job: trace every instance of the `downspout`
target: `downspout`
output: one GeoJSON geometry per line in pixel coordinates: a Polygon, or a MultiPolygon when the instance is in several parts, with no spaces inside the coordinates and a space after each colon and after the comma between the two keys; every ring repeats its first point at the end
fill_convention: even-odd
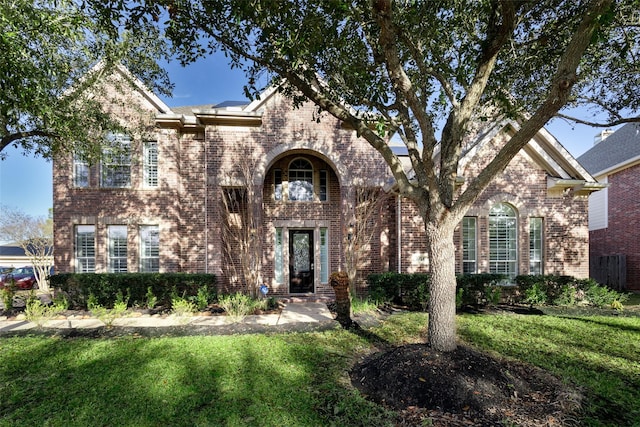
{"type": "Polygon", "coordinates": [[[402,220],[402,215],[401,208],[402,210],[401,197],[398,193],[397,204],[397,247],[397,265],[398,273],[402,273],[402,220]]]}
{"type": "Polygon", "coordinates": [[[208,266],[209,266],[208,247],[208,186],[207,163],[206,133],[205,130],[203,139],[204,159],[204,174],[203,172],[204,180],[204,222],[205,228],[204,232],[205,254],[205,272],[207,275],[209,271],[208,266]]]}

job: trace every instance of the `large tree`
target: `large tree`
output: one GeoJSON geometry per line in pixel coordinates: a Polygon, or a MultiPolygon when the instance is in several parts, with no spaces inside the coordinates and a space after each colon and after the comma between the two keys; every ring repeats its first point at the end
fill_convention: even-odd
{"type": "Polygon", "coordinates": [[[433,348],[446,351],[456,347],[455,318],[454,229],[480,194],[540,129],[564,108],[589,106],[605,114],[607,125],[637,119],[640,103],[638,57],[639,53],[638,0],[482,0],[478,1],[444,0],[415,1],[403,0],[212,0],[190,1],[172,0],[136,2],[116,0],[105,3],[111,12],[110,18],[114,24],[159,22],[177,49],[182,62],[188,63],[216,51],[225,51],[234,66],[244,67],[248,77],[247,94],[255,97],[262,89],[256,85],[265,71],[297,103],[309,101],[346,123],[378,150],[392,171],[402,196],[412,200],[424,220],[432,276],[428,338],[433,348]],[[455,182],[465,141],[472,135],[476,121],[519,120],[519,127],[478,176],[467,177],[462,191],[455,182]],[[409,176],[385,140],[390,132],[398,133],[406,145],[413,168],[409,176]]]}
{"type": "Polygon", "coordinates": [[[0,0],[0,160],[5,148],[12,145],[25,152],[50,157],[58,151],[77,150],[90,157],[100,152],[96,143],[108,131],[123,131],[127,127],[116,120],[104,110],[104,98],[93,83],[111,71],[111,67],[122,62],[137,76],[156,90],[165,91],[169,86],[166,72],[156,63],[164,52],[163,39],[158,36],[158,29],[152,26],[137,27],[140,31],[136,33],[101,25],[100,11],[74,0],[0,0]]]}

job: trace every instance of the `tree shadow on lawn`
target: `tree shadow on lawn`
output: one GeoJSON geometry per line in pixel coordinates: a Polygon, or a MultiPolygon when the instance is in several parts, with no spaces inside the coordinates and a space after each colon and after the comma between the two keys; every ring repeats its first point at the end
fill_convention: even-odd
{"type": "MultiPolygon", "coordinates": [[[[331,390],[334,398],[343,398],[350,393],[335,380],[318,377],[323,373],[328,376],[333,368],[320,369],[330,358],[322,348],[310,349],[309,345],[282,342],[282,338],[254,335],[240,337],[148,339],[133,338],[111,339],[69,339],[23,338],[13,341],[11,350],[0,350],[3,362],[0,372],[4,391],[9,397],[0,401],[0,415],[6,423],[25,424],[79,425],[235,425],[312,426],[326,424],[322,415],[335,417],[333,402],[316,394],[314,384],[331,390]],[[329,407],[331,411],[317,411],[318,407],[329,407]],[[272,348],[274,338],[278,344],[272,348]]],[[[369,403],[363,400],[349,410],[355,419],[369,403]]]]}

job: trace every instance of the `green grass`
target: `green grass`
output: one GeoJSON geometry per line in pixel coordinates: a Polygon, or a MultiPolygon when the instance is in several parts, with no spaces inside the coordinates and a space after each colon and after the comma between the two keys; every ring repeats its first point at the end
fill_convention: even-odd
{"type": "Polygon", "coordinates": [[[630,292],[628,300],[623,303],[624,309],[625,310],[640,311],[640,293],[631,293],[630,292]]]}
{"type": "Polygon", "coordinates": [[[3,338],[0,342],[0,426],[100,426],[104,425],[133,426],[315,426],[333,423],[340,425],[383,425],[391,423],[389,414],[363,398],[344,383],[351,355],[367,347],[366,341],[342,330],[323,333],[218,337],[89,339],[21,338],[3,338]]]}
{"type": "Polygon", "coordinates": [[[460,338],[482,348],[544,368],[566,381],[583,388],[587,397],[585,418],[582,425],[640,426],[640,317],[616,317],[594,316],[575,317],[508,315],[463,315],[458,318],[460,338]]]}
{"type": "MultiPolygon", "coordinates": [[[[348,371],[354,361],[384,344],[392,345],[425,341],[427,316],[423,312],[389,316],[381,327],[357,334],[342,330],[311,333],[166,338],[70,339],[38,337],[0,338],[0,426],[278,426],[381,426],[393,424],[395,415],[368,401],[349,385],[348,371]]],[[[520,360],[548,369],[565,380],[581,387],[587,396],[585,419],[580,422],[586,425],[636,425],[640,419],[640,318],[595,316],[579,317],[504,315],[465,315],[458,316],[460,338],[506,357],[520,360]]]]}

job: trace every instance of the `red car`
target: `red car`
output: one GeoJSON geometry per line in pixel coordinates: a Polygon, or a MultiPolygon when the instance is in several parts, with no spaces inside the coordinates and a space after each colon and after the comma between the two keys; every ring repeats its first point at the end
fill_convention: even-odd
{"type": "Polygon", "coordinates": [[[0,275],[0,287],[4,287],[10,285],[13,279],[15,288],[20,289],[30,289],[37,288],[37,282],[35,276],[33,267],[21,267],[0,275]]]}

